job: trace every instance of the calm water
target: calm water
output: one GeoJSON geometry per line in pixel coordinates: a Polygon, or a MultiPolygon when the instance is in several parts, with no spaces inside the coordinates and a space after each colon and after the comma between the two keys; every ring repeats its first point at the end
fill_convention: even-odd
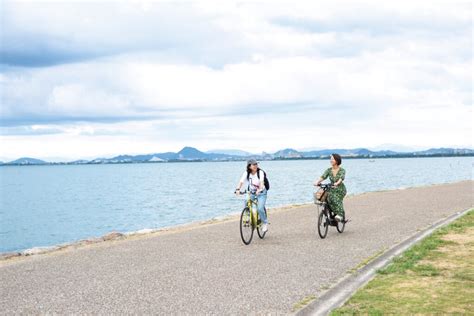
{"type": "MultiPolygon", "coordinates": [[[[237,212],[241,209],[243,201],[234,197],[232,193],[245,167],[245,162],[221,162],[217,163],[187,163],[55,166],[0,167],[0,252],[26,249],[31,247],[52,245],[105,234],[111,231],[127,232],[148,228],[157,228],[211,218],[237,212]]],[[[368,160],[344,160],[343,164],[347,172],[346,184],[349,194],[380,190],[459,181],[472,178],[473,157],[455,158],[379,159],[372,162],[368,160]]],[[[268,199],[269,207],[312,201],[313,182],[328,166],[328,161],[316,160],[301,161],[268,161],[260,164],[267,171],[271,184],[268,199]]]]}

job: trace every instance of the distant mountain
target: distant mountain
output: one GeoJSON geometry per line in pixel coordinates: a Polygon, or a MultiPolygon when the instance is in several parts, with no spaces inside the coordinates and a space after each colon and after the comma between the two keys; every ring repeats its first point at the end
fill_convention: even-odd
{"type": "MultiPolygon", "coordinates": [[[[106,161],[113,162],[132,162],[134,156],[128,155],[121,155],[109,159],[105,159],[106,161]]],[[[96,159],[95,161],[99,162],[105,160],[103,159],[96,159]]]]}
{"type": "Polygon", "coordinates": [[[299,158],[303,157],[302,153],[301,153],[294,149],[288,148],[286,149],[285,149],[278,151],[272,155],[276,158],[299,158]]]}
{"type": "Polygon", "coordinates": [[[207,154],[196,149],[197,148],[189,147],[184,147],[184,148],[180,150],[177,154],[178,155],[178,159],[185,159],[192,160],[205,159],[209,158],[209,157],[214,154],[207,154]]]}
{"type": "Polygon", "coordinates": [[[474,150],[470,149],[463,148],[459,149],[451,148],[434,148],[426,150],[413,153],[416,155],[457,155],[462,154],[464,155],[469,154],[473,154],[474,150]]]}
{"type": "Polygon", "coordinates": [[[233,156],[248,156],[252,155],[251,153],[246,151],[235,149],[218,149],[214,150],[210,150],[205,153],[212,154],[221,154],[233,156]]]}
{"type": "Polygon", "coordinates": [[[72,162],[62,163],[53,163],[33,158],[24,157],[7,163],[3,163],[3,165],[32,165],[55,164],[97,164],[120,163],[150,163],[180,161],[241,161],[250,158],[254,158],[259,160],[292,159],[320,159],[329,157],[333,153],[337,153],[344,157],[353,158],[359,158],[410,157],[455,156],[474,156],[474,150],[463,148],[459,149],[453,148],[434,148],[422,151],[412,152],[399,152],[388,150],[373,151],[365,148],[345,149],[328,149],[308,151],[300,151],[290,148],[283,149],[273,153],[252,154],[242,155],[247,152],[236,150],[223,150],[228,153],[218,152],[203,152],[193,147],[185,147],[176,153],[169,152],[139,155],[121,155],[111,158],[97,158],[89,161],[85,160],[77,160],[72,162]]]}
{"type": "Polygon", "coordinates": [[[452,155],[460,155],[473,154],[473,150],[465,149],[458,149],[446,148],[432,149],[425,151],[410,153],[401,153],[389,150],[373,151],[365,148],[345,149],[325,149],[305,152],[290,148],[283,149],[272,154],[268,153],[242,155],[247,152],[236,150],[232,150],[221,152],[203,152],[193,147],[186,146],[177,153],[170,152],[131,156],[132,155],[122,155],[108,159],[99,158],[92,161],[91,163],[127,163],[150,162],[175,161],[195,161],[199,160],[208,161],[244,160],[251,157],[261,160],[284,159],[317,158],[329,157],[333,153],[337,153],[344,157],[386,157],[407,156],[452,155]]]}
{"type": "Polygon", "coordinates": [[[184,147],[182,150],[177,153],[178,155],[178,159],[181,160],[207,160],[211,161],[228,160],[238,159],[242,157],[239,156],[219,153],[205,153],[196,149],[197,148],[189,147],[184,147]]]}
{"type": "Polygon", "coordinates": [[[152,158],[147,161],[154,162],[164,162],[165,160],[160,158],[156,156],[153,156],[152,158]]]}
{"type": "Polygon", "coordinates": [[[179,158],[178,157],[177,153],[169,152],[163,153],[148,154],[136,155],[120,155],[112,158],[104,159],[96,159],[91,162],[95,163],[130,163],[151,162],[155,162],[166,161],[171,160],[179,158]]]}
{"type": "Polygon", "coordinates": [[[90,163],[129,163],[152,162],[177,161],[189,161],[204,160],[208,161],[217,160],[232,160],[234,156],[222,154],[214,153],[205,153],[195,148],[191,147],[185,147],[176,153],[172,152],[159,153],[140,155],[121,155],[111,158],[98,158],[91,161],[90,163]]]}
{"type": "Polygon", "coordinates": [[[289,149],[280,150],[273,154],[274,158],[304,158],[325,157],[329,156],[334,153],[341,154],[339,155],[347,157],[370,156],[382,156],[393,155],[397,152],[387,151],[379,151],[377,152],[371,151],[365,148],[347,149],[330,149],[307,151],[298,151],[294,149],[288,148],[289,149]]]}
{"type": "Polygon", "coordinates": [[[68,163],[70,164],[86,164],[90,161],[86,160],[76,160],[74,161],[68,163]]]}
{"type": "Polygon", "coordinates": [[[177,154],[173,152],[167,152],[163,153],[159,153],[151,155],[154,156],[164,160],[170,160],[177,159],[177,154]]]}
{"type": "Polygon", "coordinates": [[[305,152],[303,154],[304,157],[329,157],[332,153],[336,153],[342,156],[348,157],[367,156],[382,156],[380,157],[394,155],[398,153],[391,151],[373,151],[363,148],[358,148],[354,149],[329,149],[313,151],[305,152]]]}
{"type": "Polygon", "coordinates": [[[18,165],[38,165],[47,164],[47,162],[39,159],[31,158],[27,157],[23,157],[13,161],[7,163],[7,164],[18,165]]]}

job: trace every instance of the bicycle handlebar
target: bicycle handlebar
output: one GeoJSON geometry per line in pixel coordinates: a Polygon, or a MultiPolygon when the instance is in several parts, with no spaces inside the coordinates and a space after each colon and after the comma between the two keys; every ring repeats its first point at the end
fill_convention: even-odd
{"type": "Polygon", "coordinates": [[[246,190],[244,191],[238,191],[237,193],[237,190],[235,191],[234,192],[235,195],[236,193],[240,195],[244,195],[248,193],[255,194],[256,192],[251,193],[253,192],[251,191],[246,190]]]}
{"type": "Polygon", "coordinates": [[[328,189],[333,188],[333,184],[331,183],[325,183],[323,184],[322,184],[317,185],[323,189],[328,189]]]}

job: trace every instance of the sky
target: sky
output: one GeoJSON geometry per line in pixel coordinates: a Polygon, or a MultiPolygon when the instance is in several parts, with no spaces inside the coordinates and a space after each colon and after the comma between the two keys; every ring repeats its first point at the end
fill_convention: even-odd
{"type": "Polygon", "coordinates": [[[346,1],[260,1],[0,1],[0,98],[0,160],[6,161],[27,156],[55,161],[108,157],[120,154],[141,154],[180,150],[183,146],[192,146],[202,150],[221,149],[239,149],[257,153],[282,149],[337,148],[420,149],[435,147],[473,148],[472,109],[473,10],[471,2],[441,1],[346,1]]]}

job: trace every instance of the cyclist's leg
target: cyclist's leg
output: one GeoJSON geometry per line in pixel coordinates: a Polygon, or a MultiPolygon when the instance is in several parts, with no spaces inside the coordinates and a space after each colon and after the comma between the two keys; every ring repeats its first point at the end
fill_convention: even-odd
{"type": "Polygon", "coordinates": [[[344,194],[342,194],[338,192],[332,191],[333,192],[329,192],[328,199],[328,204],[333,213],[342,217],[344,217],[344,213],[343,202],[344,194]]]}
{"type": "Polygon", "coordinates": [[[333,206],[334,204],[333,199],[333,195],[332,197],[331,192],[328,192],[327,201],[327,207],[326,205],[329,215],[332,220],[336,214],[337,215],[334,210],[333,206]]]}
{"type": "Polygon", "coordinates": [[[341,198],[339,208],[339,215],[343,217],[344,219],[345,217],[345,212],[343,204],[343,200],[341,198]]]}
{"type": "Polygon", "coordinates": [[[262,222],[263,223],[267,224],[268,222],[265,212],[265,206],[267,197],[267,193],[268,192],[264,191],[257,196],[258,202],[258,208],[259,216],[262,222]]]}

